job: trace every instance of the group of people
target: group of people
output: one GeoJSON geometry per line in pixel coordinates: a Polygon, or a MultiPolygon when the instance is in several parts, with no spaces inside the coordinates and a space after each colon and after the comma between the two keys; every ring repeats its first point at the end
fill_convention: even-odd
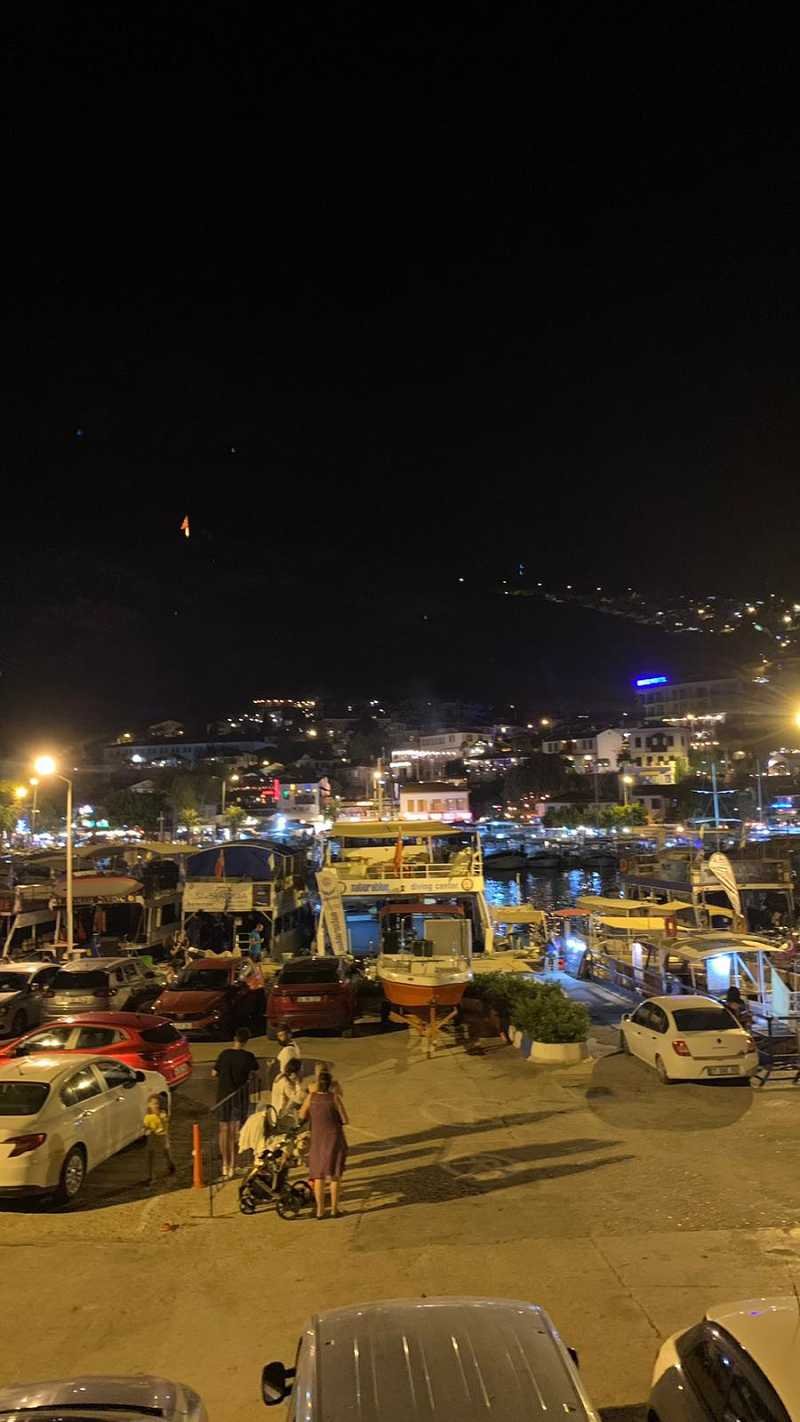
{"type": "Polygon", "coordinates": [[[239,1150],[252,1149],[255,1155],[276,1128],[291,1129],[307,1122],[310,1130],[309,1175],[313,1182],[317,1219],[324,1219],[326,1211],[326,1189],[330,1196],[330,1216],[338,1218],[340,1185],[346,1162],[347,1144],[343,1127],[349,1123],[341,1088],[324,1063],[318,1064],[312,1078],[305,1077],[300,1051],[288,1027],[278,1029],[277,1069],[271,1089],[270,1111],[251,1115],[251,1093],[259,1068],[258,1061],[248,1048],[249,1034],[245,1028],[237,1031],[233,1046],[220,1053],[214,1067],[217,1086],[219,1121],[219,1141],[223,1180],[233,1178],[239,1150]]]}

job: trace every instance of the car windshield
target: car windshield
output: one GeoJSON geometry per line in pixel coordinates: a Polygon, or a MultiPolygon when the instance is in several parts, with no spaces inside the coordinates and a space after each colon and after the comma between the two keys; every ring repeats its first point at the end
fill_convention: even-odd
{"type": "Polygon", "coordinates": [[[0,1081],[0,1116],[34,1116],[39,1112],[47,1099],[49,1088],[47,1083],[23,1080],[0,1081]]]}
{"type": "Polygon", "coordinates": [[[677,1029],[682,1033],[701,1032],[718,1032],[739,1029],[740,1025],[729,1011],[721,1006],[707,1006],[678,1009],[673,1008],[673,1015],[677,1029]]]}
{"type": "Polygon", "coordinates": [[[67,989],[82,992],[92,991],[107,988],[108,982],[106,974],[99,970],[90,970],[77,972],[61,969],[54,977],[52,986],[55,991],[67,989]]]}
{"type": "Polygon", "coordinates": [[[213,989],[218,989],[227,985],[229,980],[229,969],[217,968],[197,968],[185,971],[178,980],[177,988],[194,991],[213,989]]]}
{"type": "Polygon", "coordinates": [[[337,962],[315,961],[309,958],[308,962],[287,965],[281,970],[280,977],[281,984],[303,983],[330,983],[338,981],[338,966],[337,962]]]}
{"type": "Polygon", "coordinates": [[[17,992],[24,988],[30,980],[30,975],[23,972],[16,972],[6,971],[0,973],[0,992],[17,992]]]}

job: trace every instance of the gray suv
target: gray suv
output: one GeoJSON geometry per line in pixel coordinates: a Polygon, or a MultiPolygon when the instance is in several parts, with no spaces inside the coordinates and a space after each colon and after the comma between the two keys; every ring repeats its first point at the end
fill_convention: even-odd
{"type": "Polygon", "coordinates": [[[136,1011],[147,1010],[158,995],[160,986],[153,972],[136,958],[87,958],[61,963],[45,996],[43,1016],[45,1020],[87,1011],[97,1012],[136,1011]]]}

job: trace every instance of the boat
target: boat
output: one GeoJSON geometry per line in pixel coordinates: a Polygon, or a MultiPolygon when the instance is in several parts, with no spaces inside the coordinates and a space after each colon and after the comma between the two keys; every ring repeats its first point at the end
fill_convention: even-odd
{"type": "Polygon", "coordinates": [[[304,845],[263,840],[245,840],[194,851],[186,861],[181,925],[195,945],[207,951],[240,951],[247,947],[250,931],[256,924],[262,929],[264,957],[278,962],[307,950],[313,938],[313,918],[307,884],[308,855],[304,845]]]}
{"type": "Polygon", "coordinates": [[[320,903],[316,951],[359,955],[377,948],[377,975],[382,985],[389,1016],[416,1031],[423,1038],[429,1054],[435,1050],[443,1026],[452,1021],[472,973],[473,948],[493,951],[493,926],[484,895],[484,868],[477,831],[433,822],[371,820],[336,822],[326,836],[322,868],[317,875],[320,903]]]}
{"type": "Polygon", "coordinates": [[[709,856],[689,845],[628,855],[620,860],[621,879],[626,896],[632,899],[672,898],[690,907],[695,926],[701,929],[729,927],[733,910],[745,931],[760,932],[772,928],[774,916],[788,924],[794,923],[794,897],[791,861],[788,854],[776,855],[770,845],[750,845],[724,853],[713,853],[709,856]]]}

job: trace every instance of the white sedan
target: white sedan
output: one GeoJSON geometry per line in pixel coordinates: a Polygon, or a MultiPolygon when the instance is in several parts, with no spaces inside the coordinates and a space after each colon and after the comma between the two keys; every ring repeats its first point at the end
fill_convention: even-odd
{"type": "Polygon", "coordinates": [[[727,1008],[708,996],[686,996],[650,997],[632,1013],[624,1016],[621,1023],[621,1048],[655,1068],[662,1082],[716,1078],[750,1078],[759,1063],[753,1040],[727,1008]]]}
{"type": "Polygon", "coordinates": [[[137,1071],[118,1061],[101,1059],[65,1062],[64,1057],[40,1055],[15,1060],[0,1068],[0,1195],[54,1194],[62,1203],[75,1199],[88,1171],[144,1135],[143,1122],[149,1095],[168,1092],[167,1082],[160,1073],[137,1071]]]}

